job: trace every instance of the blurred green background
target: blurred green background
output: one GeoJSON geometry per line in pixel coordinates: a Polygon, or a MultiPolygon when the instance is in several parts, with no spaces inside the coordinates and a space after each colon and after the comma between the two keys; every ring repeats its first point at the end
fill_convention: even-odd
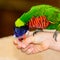
{"type": "Polygon", "coordinates": [[[24,12],[28,11],[31,7],[32,6],[42,4],[47,4],[58,7],[60,8],[60,0],[0,0],[0,37],[2,37],[12,35],[14,34],[14,23],[17,18],[21,16],[24,12]]]}

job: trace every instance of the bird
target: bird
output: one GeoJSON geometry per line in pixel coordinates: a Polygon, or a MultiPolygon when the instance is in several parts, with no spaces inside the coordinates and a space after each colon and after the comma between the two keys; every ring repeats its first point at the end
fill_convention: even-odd
{"type": "MultiPolygon", "coordinates": [[[[29,23],[31,23],[32,20],[35,19],[34,21],[35,21],[35,23],[32,24],[32,26],[34,26],[34,24],[35,24],[36,31],[35,32],[37,31],[38,32],[39,30],[48,29],[48,30],[54,30],[54,29],[56,30],[53,36],[55,38],[55,41],[57,36],[57,31],[59,31],[60,32],[60,9],[56,7],[50,5],[42,4],[41,5],[32,6],[31,9],[28,11],[23,13],[24,13],[15,21],[15,28],[18,27],[18,29],[25,26],[25,27],[28,27],[28,29],[27,30],[23,28],[22,32],[24,30],[26,30],[26,32],[22,33],[22,35],[26,33],[31,28],[30,26],[29,23]],[[45,26],[41,26],[44,25],[44,21],[47,24],[45,26]],[[38,28],[36,28],[37,25],[40,24],[40,26],[38,28]],[[40,21],[40,23],[38,22],[38,23],[36,23],[36,20],[38,21],[39,20],[40,21]],[[41,21],[43,21],[41,22],[41,21]],[[40,19],[40,20],[39,20],[40,19]],[[37,29],[38,29],[38,30],[37,29]]],[[[18,32],[19,36],[21,36],[18,32]]],[[[17,33],[17,32],[15,31],[17,33]]],[[[33,28],[33,27],[32,28],[33,28]]],[[[20,33],[21,33],[21,32],[20,33]]],[[[33,34],[34,34],[34,33],[33,34]]]]}

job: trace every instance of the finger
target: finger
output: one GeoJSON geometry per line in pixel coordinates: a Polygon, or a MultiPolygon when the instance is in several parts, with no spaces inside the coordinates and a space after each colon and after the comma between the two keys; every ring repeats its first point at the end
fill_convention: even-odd
{"type": "Polygon", "coordinates": [[[36,45],[31,46],[29,49],[26,50],[26,54],[33,54],[38,52],[40,50],[38,50],[36,45]]]}
{"type": "Polygon", "coordinates": [[[40,45],[35,45],[35,46],[34,50],[30,53],[34,54],[42,51],[42,49],[40,45]]]}
{"type": "Polygon", "coordinates": [[[18,49],[22,47],[18,45],[20,44],[21,46],[21,44],[18,40],[14,40],[16,41],[13,41],[14,44],[18,49]]]}
{"type": "Polygon", "coordinates": [[[33,43],[34,38],[33,37],[29,37],[27,38],[21,42],[23,43],[21,44],[25,45],[21,47],[23,48],[26,48],[29,44],[33,43]]]}
{"type": "Polygon", "coordinates": [[[33,54],[43,51],[42,47],[39,45],[34,45],[34,46],[30,48],[25,52],[28,54],[33,54]]]}
{"type": "Polygon", "coordinates": [[[13,41],[14,45],[18,45],[18,40],[15,40],[13,41]]]}
{"type": "Polygon", "coordinates": [[[19,40],[17,47],[19,49],[23,47],[24,49],[25,45],[25,44],[20,41],[19,40]]]}
{"type": "Polygon", "coordinates": [[[25,52],[32,47],[33,47],[33,44],[29,44],[26,48],[22,48],[22,51],[25,52]]]}
{"type": "Polygon", "coordinates": [[[33,53],[33,54],[37,52],[38,52],[38,50],[36,46],[35,44],[34,49],[31,53],[33,53]]]}
{"type": "Polygon", "coordinates": [[[27,50],[26,53],[28,54],[32,54],[36,52],[37,50],[35,44],[34,46],[27,50]],[[31,50],[31,51],[30,52],[30,50],[31,50]]]}
{"type": "Polygon", "coordinates": [[[35,49],[33,47],[29,48],[26,52],[26,54],[32,54],[32,51],[35,49]]]}

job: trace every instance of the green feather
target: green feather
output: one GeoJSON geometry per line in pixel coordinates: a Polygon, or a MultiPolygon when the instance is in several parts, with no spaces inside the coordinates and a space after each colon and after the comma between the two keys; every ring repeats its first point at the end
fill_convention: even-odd
{"type": "MultiPolygon", "coordinates": [[[[38,6],[34,6],[27,12],[23,13],[23,15],[19,18],[24,24],[24,25],[28,23],[30,19],[34,16],[36,17],[41,16],[46,16],[47,17],[47,21],[48,20],[53,23],[48,27],[46,28],[49,29],[53,29],[60,30],[60,9],[57,8],[49,5],[36,5],[38,6]]],[[[22,23],[20,26],[16,21],[16,26],[19,25],[18,27],[22,26],[22,23]]]]}
{"type": "Polygon", "coordinates": [[[60,31],[60,24],[59,24],[56,29],[58,31],[60,31]]]}

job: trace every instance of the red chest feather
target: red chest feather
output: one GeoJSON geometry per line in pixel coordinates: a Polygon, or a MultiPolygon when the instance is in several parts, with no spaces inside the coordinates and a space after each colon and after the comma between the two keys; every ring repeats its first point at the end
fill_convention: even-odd
{"type": "Polygon", "coordinates": [[[32,18],[29,22],[28,24],[29,28],[38,28],[43,29],[47,28],[50,24],[50,23],[46,18],[45,16],[41,16],[39,17],[32,17],[32,18]]]}

